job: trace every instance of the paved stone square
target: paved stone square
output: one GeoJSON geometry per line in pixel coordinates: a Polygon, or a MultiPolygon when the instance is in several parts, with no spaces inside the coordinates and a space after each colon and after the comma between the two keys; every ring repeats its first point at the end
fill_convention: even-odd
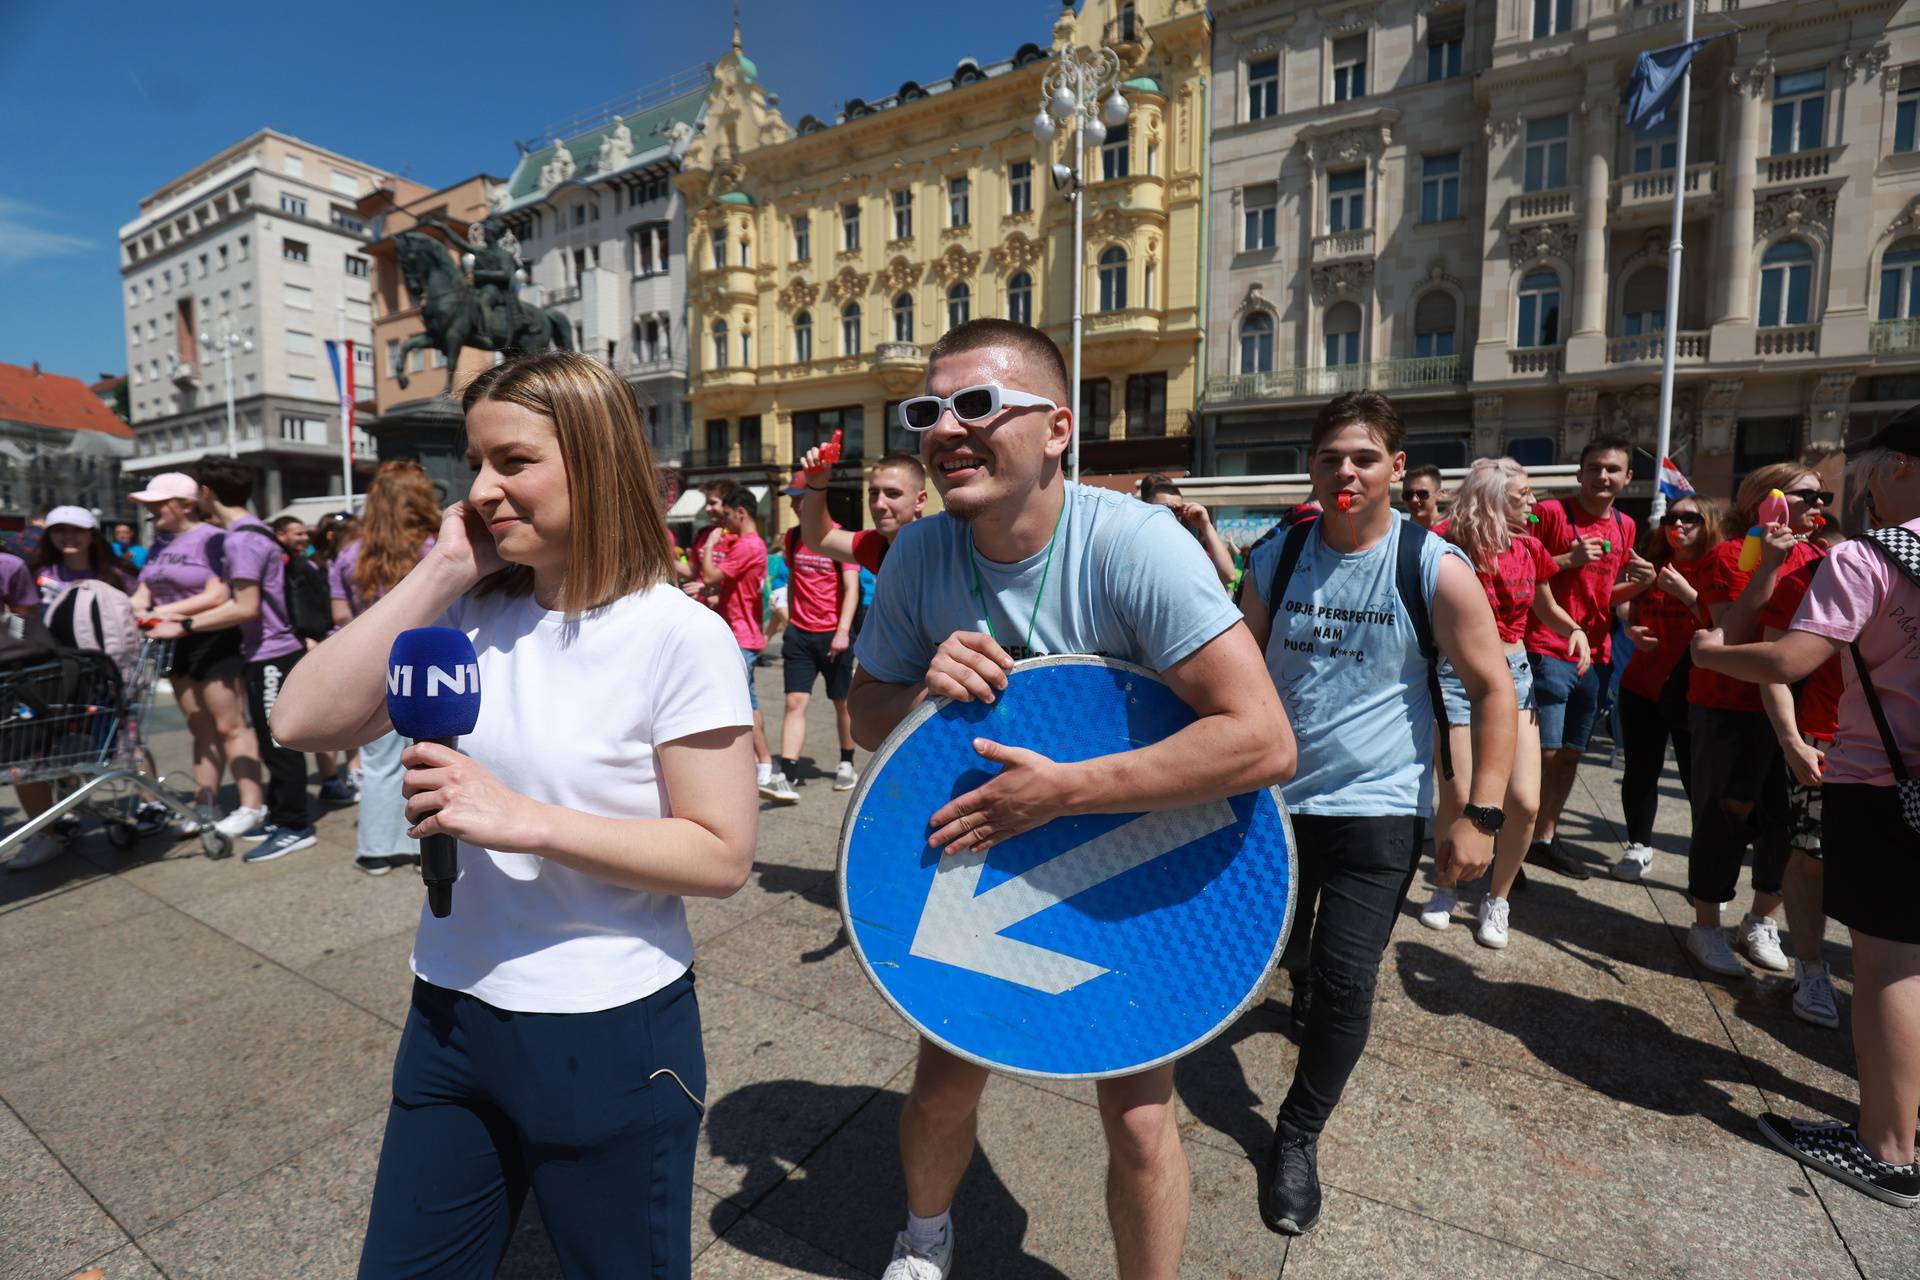
{"type": "MultiPolygon", "coordinates": [[[[1685,810],[1673,784],[1660,809],[1660,857],[1644,886],[1537,874],[1515,901],[1512,946],[1482,950],[1462,924],[1436,934],[1405,913],[1384,959],[1372,1042],[1320,1151],[1329,1202],[1320,1228],[1292,1244],[1263,1230],[1254,1209],[1255,1172],[1297,1052],[1287,1033],[1287,982],[1177,1071],[1195,1203],[1184,1274],[1209,1280],[1342,1277],[1920,1277],[1920,1219],[1807,1175],[1760,1140],[1753,1121],[1762,1110],[1851,1117],[1856,1101],[1849,1040],[1795,1021],[1783,980],[1705,981],[1683,955],[1685,810]]],[[[352,870],[353,810],[328,815],[318,847],[265,866],[204,859],[190,841],[118,854],[95,832],[67,859],[0,879],[0,1270],[6,1280],[59,1280],[91,1267],[110,1277],[351,1277],[375,1169],[421,891],[413,874],[367,878],[352,870]]],[[[882,1269],[903,1209],[894,1132],[914,1053],[914,1037],[869,987],[840,934],[831,873],[844,798],[816,774],[796,807],[765,812],[755,875],[734,899],[690,903],[712,1093],[695,1179],[697,1277],[872,1277],[882,1269]]],[[[1091,1280],[1113,1274],[1102,1196],[1104,1155],[1091,1086],[994,1080],[981,1115],[981,1149],[955,1211],[966,1280],[1091,1280]]],[[[1569,842],[1599,864],[1619,846],[1617,776],[1597,755],[1585,764],[1566,828],[1569,842]]],[[[560,1275],[531,1201],[501,1274],[519,1280],[560,1275]]],[[[810,715],[809,750],[831,770],[831,722],[819,698],[810,715]]],[[[1843,930],[1828,938],[1845,1015],[1852,973],[1843,930]]],[[[164,768],[185,765],[177,716],[155,742],[164,768]]],[[[762,670],[761,698],[778,720],[779,672],[762,670]]]]}

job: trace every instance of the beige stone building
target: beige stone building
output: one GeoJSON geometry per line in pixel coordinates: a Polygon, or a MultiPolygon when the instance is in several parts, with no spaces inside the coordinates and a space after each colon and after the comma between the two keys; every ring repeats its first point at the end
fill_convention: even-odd
{"type": "MultiPolygon", "coordinates": [[[[718,62],[707,114],[677,180],[689,203],[692,448],[688,482],[724,472],[771,485],[802,450],[843,430],[847,460],[834,478],[833,509],[845,524],[863,524],[859,466],[889,450],[917,451],[917,442],[894,421],[893,406],[922,387],[926,349],[951,325],[974,316],[1013,316],[1037,325],[1068,346],[1072,295],[1072,206],[1048,181],[1063,140],[1044,147],[1030,133],[1050,48],[1035,42],[985,66],[966,59],[936,80],[908,81],[877,98],[847,100],[833,122],[806,117],[789,126],[740,44],[718,62]]],[[[1052,29],[1051,49],[1107,45],[1117,52],[1132,117],[1088,163],[1082,468],[1089,474],[1187,466],[1200,369],[1203,188],[1209,22],[1200,0],[1087,0],[1080,13],[1064,9],[1052,29]]]]}
{"type": "Polygon", "coordinates": [[[1673,455],[1703,491],[1722,492],[1754,465],[1859,431],[1920,398],[1920,31],[1894,2],[1696,0],[1697,36],[1725,33],[1697,58],[1685,173],[1676,174],[1674,123],[1646,135],[1627,129],[1621,99],[1638,53],[1680,41],[1681,5],[1596,0],[1366,0],[1320,4],[1216,2],[1208,347],[1201,469],[1254,475],[1300,469],[1311,414],[1333,392],[1367,385],[1391,392],[1410,418],[1412,459],[1450,465],[1504,451],[1532,464],[1570,459],[1596,433],[1625,433],[1646,450],[1638,490],[1647,490],[1655,437],[1672,194],[1680,182],[1685,202],[1673,455]]]}

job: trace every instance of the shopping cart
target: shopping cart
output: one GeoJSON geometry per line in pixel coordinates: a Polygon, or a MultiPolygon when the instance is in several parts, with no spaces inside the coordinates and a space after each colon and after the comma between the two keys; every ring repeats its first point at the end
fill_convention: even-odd
{"type": "Polygon", "coordinates": [[[11,783],[51,783],[56,797],[49,809],[0,839],[0,862],[10,858],[19,845],[70,814],[90,813],[102,819],[109,842],[117,849],[130,849],[143,834],[140,809],[156,804],[165,808],[169,820],[199,823],[198,835],[205,855],[215,859],[231,854],[230,839],[199,820],[191,796],[157,774],[146,746],[146,726],[159,674],[170,665],[173,641],[144,638],[129,680],[100,653],[74,652],[0,671],[0,780],[11,783]]]}

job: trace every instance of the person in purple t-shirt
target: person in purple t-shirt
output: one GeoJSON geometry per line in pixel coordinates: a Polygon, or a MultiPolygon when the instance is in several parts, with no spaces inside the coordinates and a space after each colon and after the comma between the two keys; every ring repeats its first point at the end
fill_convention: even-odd
{"type": "Polygon", "coordinates": [[[9,552],[0,551],[0,609],[23,615],[37,612],[42,602],[32,571],[23,559],[9,552]]]}
{"type": "Polygon", "coordinates": [[[163,623],[151,632],[157,638],[238,628],[248,704],[267,777],[265,822],[241,837],[258,843],[242,859],[248,863],[272,860],[313,845],[316,837],[309,810],[306,757],[276,742],[269,729],[271,711],[288,674],[305,652],[304,642],[291,628],[284,586],[285,554],[270,528],[248,510],[255,479],[252,468],[234,459],[211,457],[196,465],[200,509],[225,532],[223,550],[231,596],[228,602],[176,622],[163,623]]]}
{"type": "Polygon", "coordinates": [[[50,606],[72,582],[98,579],[124,591],[131,587],[131,575],[115,553],[92,512],[79,506],[58,506],[49,511],[43,537],[34,551],[34,571],[43,606],[50,606]]]}
{"type": "MultiPolygon", "coordinates": [[[[202,822],[220,826],[216,805],[223,769],[231,772],[241,806],[225,828],[230,836],[245,835],[265,814],[260,755],[256,734],[247,721],[239,630],[230,628],[185,634],[177,640],[167,674],[192,737],[197,810],[202,822]]],[[[198,482],[183,472],[160,473],[131,498],[147,509],[159,538],[149,553],[132,600],[136,616],[174,622],[204,613],[229,601],[221,528],[200,518],[198,482]]]]}

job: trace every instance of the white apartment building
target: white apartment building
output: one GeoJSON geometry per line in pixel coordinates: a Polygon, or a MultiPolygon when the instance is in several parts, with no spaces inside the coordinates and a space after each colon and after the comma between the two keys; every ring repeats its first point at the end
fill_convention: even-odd
{"type": "Polygon", "coordinates": [[[493,195],[493,218],[511,230],[535,285],[522,296],[567,315],[573,326],[575,349],[607,360],[629,382],[645,416],[650,443],[662,461],[680,461],[688,445],[685,202],[672,182],[690,140],[706,117],[711,66],[700,66],[545,131],[546,145],[524,147],[507,186],[493,195]]]}
{"type": "Polygon", "coordinates": [[[1725,33],[1696,59],[1686,169],[1676,174],[1676,121],[1643,135],[1625,127],[1622,97],[1638,53],[1680,41],[1682,4],[1597,0],[1221,0],[1216,5],[1208,365],[1200,469],[1247,475],[1300,470],[1313,411],[1335,392],[1369,386],[1392,394],[1411,423],[1410,459],[1452,465],[1503,451],[1531,464],[1570,460],[1596,434],[1625,434],[1646,450],[1638,490],[1651,481],[1673,192],[1682,186],[1684,227],[1673,454],[1701,490],[1724,493],[1752,466],[1860,432],[1920,398],[1920,32],[1894,0],[1695,0],[1697,36],[1725,33]]]}
{"type": "MultiPolygon", "coordinates": [[[[134,456],[125,465],[130,477],[187,468],[206,454],[228,452],[227,394],[230,375],[235,424],[232,452],[259,468],[256,505],[269,513],[298,498],[339,494],[343,483],[336,393],[324,343],[344,336],[356,342],[357,383],[373,385],[368,230],[355,211],[355,200],[391,180],[385,172],[272,130],[261,130],[140,201],[140,215],[120,231],[134,456]]],[[[376,450],[363,432],[354,452],[370,471],[376,450]]]]}

